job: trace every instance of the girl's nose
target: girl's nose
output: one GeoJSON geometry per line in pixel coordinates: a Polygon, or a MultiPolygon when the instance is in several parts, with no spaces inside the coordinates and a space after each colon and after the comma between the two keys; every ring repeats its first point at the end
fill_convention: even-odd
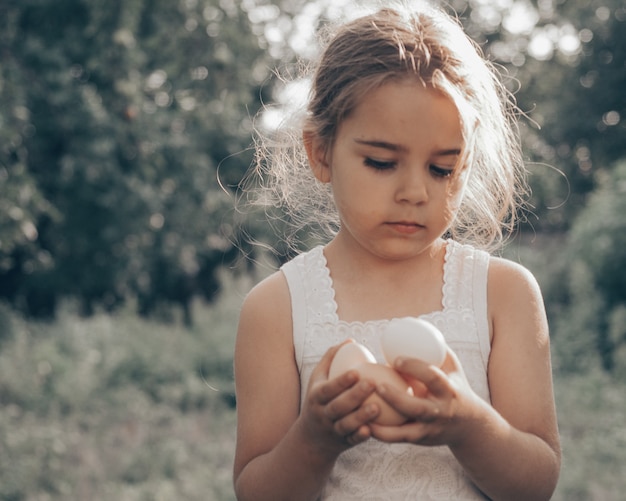
{"type": "Polygon", "coordinates": [[[421,169],[411,168],[412,169],[407,169],[404,175],[399,177],[397,191],[396,200],[399,202],[403,202],[413,204],[420,204],[426,202],[428,199],[428,192],[426,184],[426,177],[421,169]]]}

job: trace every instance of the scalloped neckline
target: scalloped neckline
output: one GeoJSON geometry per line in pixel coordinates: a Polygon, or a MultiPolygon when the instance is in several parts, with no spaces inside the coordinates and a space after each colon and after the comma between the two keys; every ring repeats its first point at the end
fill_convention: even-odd
{"type": "MultiPolygon", "coordinates": [[[[385,325],[396,317],[391,318],[375,319],[363,321],[353,320],[355,321],[346,321],[339,318],[338,311],[338,305],[335,298],[335,293],[334,284],[324,251],[324,246],[319,246],[320,263],[323,273],[323,278],[327,286],[329,293],[329,299],[332,305],[332,314],[337,325],[346,326],[359,326],[361,327],[385,325]]],[[[449,270],[451,258],[454,248],[453,241],[449,238],[445,243],[445,248],[443,270],[442,297],[442,308],[438,310],[434,310],[420,315],[415,318],[430,319],[442,315],[449,307],[447,299],[448,298],[447,289],[449,270]]]]}

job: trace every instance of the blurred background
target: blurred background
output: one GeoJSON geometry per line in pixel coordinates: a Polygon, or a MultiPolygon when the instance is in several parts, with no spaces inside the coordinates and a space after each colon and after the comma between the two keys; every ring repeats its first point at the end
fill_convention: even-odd
{"type": "MultiPolygon", "coordinates": [[[[296,59],[314,58],[316,29],[348,12],[353,17],[366,2],[319,0],[0,0],[0,500],[230,500],[235,418],[232,359],[238,309],[247,290],[288,256],[261,212],[236,210],[242,180],[251,163],[254,127],[271,127],[297,95],[298,86],[284,87],[274,72],[292,72],[296,59]],[[262,105],[276,105],[257,121],[262,105]]],[[[619,500],[626,490],[623,466],[626,462],[626,177],[626,3],[622,0],[451,0],[462,23],[502,72],[522,111],[521,127],[532,187],[531,211],[503,254],[530,267],[541,283],[551,326],[556,393],[564,452],[563,471],[555,500],[619,500]]]]}

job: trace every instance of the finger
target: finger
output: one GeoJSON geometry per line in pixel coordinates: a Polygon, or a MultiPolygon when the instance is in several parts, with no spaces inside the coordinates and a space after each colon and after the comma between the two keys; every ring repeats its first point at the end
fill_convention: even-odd
{"type": "Polygon", "coordinates": [[[427,386],[422,382],[412,378],[407,378],[407,382],[410,386],[413,392],[413,395],[419,398],[428,398],[429,392],[427,386]]]}
{"type": "Polygon", "coordinates": [[[399,358],[396,362],[395,369],[402,374],[423,384],[431,393],[436,393],[432,390],[438,390],[442,385],[442,377],[445,378],[445,374],[441,369],[417,359],[411,358],[399,358]]]}
{"type": "Polygon", "coordinates": [[[362,425],[353,433],[346,436],[345,440],[348,445],[353,446],[357,445],[369,439],[372,435],[371,428],[365,425],[362,425]]]}
{"type": "Polygon", "coordinates": [[[377,405],[372,404],[368,404],[361,407],[334,423],[334,428],[337,433],[345,438],[351,443],[355,440],[362,440],[370,437],[369,425],[369,423],[376,419],[380,411],[377,405]]]}
{"type": "Polygon", "coordinates": [[[333,399],[342,392],[356,383],[359,379],[359,374],[355,371],[348,371],[332,381],[328,381],[328,373],[330,365],[337,351],[345,342],[328,349],[312,372],[308,387],[308,392],[314,392],[318,395],[316,400],[321,404],[324,405],[333,399]]]}
{"type": "Polygon", "coordinates": [[[377,387],[377,392],[389,405],[412,421],[418,421],[427,423],[435,421],[440,417],[441,413],[437,399],[423,398],[409,395],[389,385],[382,384],[377,387]]]}
{"type": "MultiPolygon", "coordinates": [[[[328,401],[325,410],[326,415],[330,420],[335,421],[342,418],[362,406],[365,401],[375,390],[375,385],[370,381],[366,380],[362,380],[350,387],[345,389],[334,398],[328,401]]],[[[337,382],[338,385],[343,376],[340,377],[330,382],[325,386],[331,386],[337,382]]]]}
{"type": "MultiPolygon", "coordinates": [[[[417,359],[409,358],[399,358],[396,362],[395,369],[404,375],[421,382],[434,397],[442,397],[448,395],[452,389],[447,374],[441,369],[417,359]]],[[[450,355],[447,355],[447,360],[450,355]]]]}
{"type": "Polygon", "coordinates": [[[349,371],[332,380],[323,380],[311,385],[308,391],[307,398],[313,405],[325,406],[341,395],[344,392],[358,383],[360,378],[358,372],[354,371],[349,371]]]}
{"type": "Polygon", "coordinates": [[[376,424],[370,424],[370,430],[371,436],[381,441],[389,443],[418,443],[428,436],[428,425],[420,423],[412,423],[399,426],[384,426],[376,424]]]}

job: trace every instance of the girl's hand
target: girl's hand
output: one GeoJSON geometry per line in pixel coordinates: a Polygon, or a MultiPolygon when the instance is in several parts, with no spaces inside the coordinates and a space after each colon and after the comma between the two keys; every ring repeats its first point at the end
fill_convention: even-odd
{"type": "Polygon", "coordinates": [[[329,349],[313,371],[298,423],[306,437],[320,447],[337,455],[345,450],[366,440],[371,436],[370,422],[378,416],[379,410],[376,405],[370,404],[363,406],[363,402],[376,390],[373,382],[360,379],[357,371],[349,371],[329,381],[328,374],[330,364],[340,344],[329,349]]]}
{"type": "Polygon", "coordinates": [[[408,421],[401,426],[382,426],[374,424],[370,425],[373,437],[386,442],[407,442],[424,445],[448,445],[461,438],[471,417],[477,415],[483,407],[478,396],[471,389],[458,359],[449,347],[446,358],[441,368],[429,365],[417,359],[399,359],[395,367],[413,386],[414,396],[408,395],[386,385],[381,385],[377,390],[381,397],[399,412],[407,417],[408,421]]]}

